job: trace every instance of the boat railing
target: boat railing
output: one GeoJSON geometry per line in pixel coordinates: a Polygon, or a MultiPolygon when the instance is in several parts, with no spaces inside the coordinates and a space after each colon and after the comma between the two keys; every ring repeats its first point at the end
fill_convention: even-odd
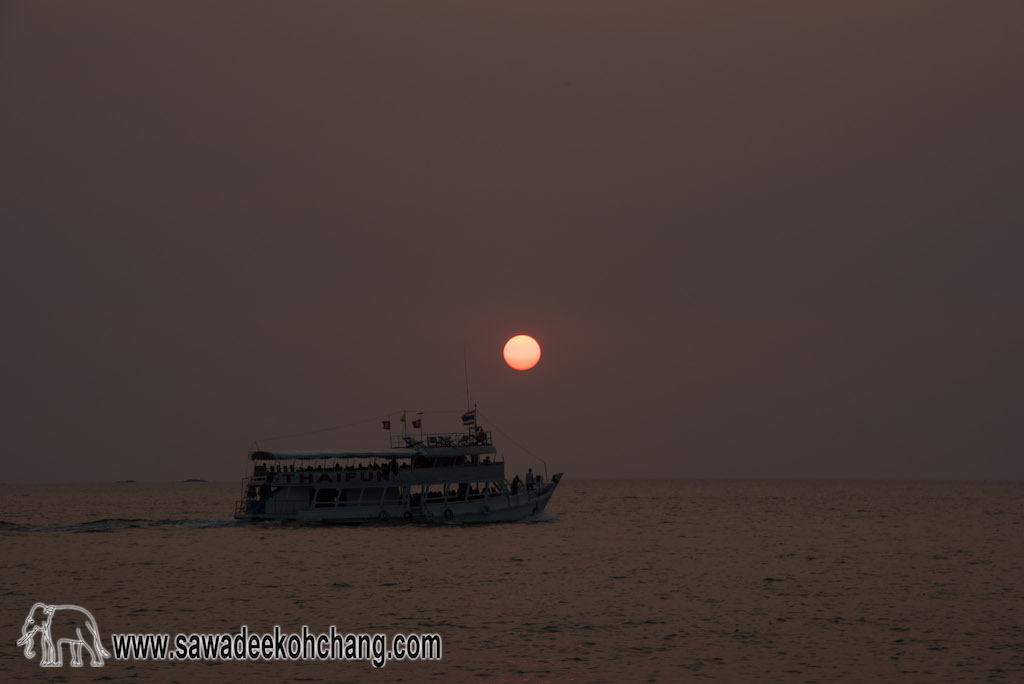
{"type": "Polygon", "coordinates": [[[421,446],[426,447],[450,447],[484,445],[492,445],[491,435],[489,431],[481,430],[475,433],[437,433],[396,435],[391,437],[390,441],[393,448],[421,446]]]}
{"type": "Polygon", "coordinates": [[[254,498],[251,494],[252,486],[250,478],[243,478],[242,481],[241,495],[239,499],[236,503],[235,512],[236,515],[244,515],[248,510],[249,505],[254,498]]]}

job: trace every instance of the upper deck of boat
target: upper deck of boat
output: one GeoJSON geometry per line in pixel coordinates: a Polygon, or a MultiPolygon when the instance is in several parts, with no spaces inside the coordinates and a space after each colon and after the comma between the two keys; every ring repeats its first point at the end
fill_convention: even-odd
{"type": "Polygon", "coordinates": [[[424,435],[406,435],[395,436],[390,439],[391,448],[376,450],[371,449],[307,451],[277,451],[257,450],[250,453],[250,459],[256,462],[255,472],[292,472],[309,470],[377,468],[395,462],[402,469],[489,465],[502,463],[491,440],[491,434],[481,429],[473,433],[436,433],[424,435]]]}

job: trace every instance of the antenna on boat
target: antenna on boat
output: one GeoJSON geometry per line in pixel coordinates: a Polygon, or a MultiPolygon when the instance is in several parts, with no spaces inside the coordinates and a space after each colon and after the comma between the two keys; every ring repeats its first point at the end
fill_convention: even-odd
{"type": "Polygon", "coordinates": [[[466,398],[466,402],[467,410],[470,406],[470,393],[469,389],[468,368],[468,360],[466,347],[464,345],[464,370],[465,378],[466,398]]]}

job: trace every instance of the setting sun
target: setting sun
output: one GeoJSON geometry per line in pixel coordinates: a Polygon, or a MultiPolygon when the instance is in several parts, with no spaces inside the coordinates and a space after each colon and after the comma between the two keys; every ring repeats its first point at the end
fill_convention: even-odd
{"type": "Polygon", "coordinates": [[[541,355],[541,349],[536,340],[530,336],[521,334],[515,336],[508,340],[504,347],[503,353],[506,363],[514,369],[521,371],[528,370],[535,366],[541,355]]]}

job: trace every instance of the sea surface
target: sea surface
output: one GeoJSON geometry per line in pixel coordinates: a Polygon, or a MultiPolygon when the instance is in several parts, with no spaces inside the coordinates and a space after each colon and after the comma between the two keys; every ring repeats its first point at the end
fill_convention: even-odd
{"type": "Polygon", "coordinates": [[[1024,681],[1024,483],[637,481],[581,481],[564,479],[541,521],[488,525],[313,527],[235,523],[231,518],[238,484],[214,483],[0,486],[0,681],[116,681],[588,682],[769,681],[1024,681]],[[298,630],[396,633],[433,632],[443,637],[442,661],[390,662],[380,670],[365,662],[136,662],[108,659],[104,667],[68,668],[42,669],[16,646],[25,617],[35,602],[82,605],[92,612],[109,651],[109,633],[236,632],[244,623],[251,631],[298,630]]]}

